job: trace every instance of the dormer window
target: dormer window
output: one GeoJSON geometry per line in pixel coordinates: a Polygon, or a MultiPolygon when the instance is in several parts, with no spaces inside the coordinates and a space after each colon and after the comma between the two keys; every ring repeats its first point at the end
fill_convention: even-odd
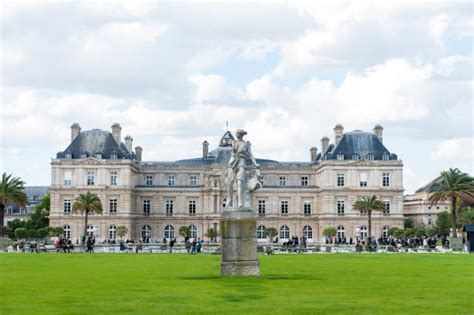
{"type": "Polygon", "coordinates": [[[387,154],[383,154],[382,156],[382,160],[389,160],[389,155],[387,154]]]}
{"type": "Polygon", "coordinates": [[[116,153],[112,153],[110,158],[113,160],[117,160],[117,154],[116,153]]]}
{"type": "Polygon", "coordinates": [[[360,158],[358,154],[354,154],[353,156],[352,154],[352,160],[359,160],[360,158]]]}
{"type": "Polygon", "coordinates": [[[98,159],[102,159],[102,154],[98,153],[97,155],[96,153],[96,158],[98,159]]]}
{"type": "Polygon", "coordinates": [[[65,159],[69,160],[72,159],[72,154],[71,153],[67,153],[65,156],[65,159]]]}
{"type": "Polygon", "coordinates": [[[338,154],[337,156],[337,160],[344,160],[344,155],[338,154]]]}
{"type": "Polygon", "coordinates": [[[374,155],[367,155],[367,160],[374,160],[374,155]]]}
{"type": "Polygon", "coordinates": [[[81,155],[81,159],[86,159],[87,158],[87,154],[86,153],[82,153],[81,155]]]}

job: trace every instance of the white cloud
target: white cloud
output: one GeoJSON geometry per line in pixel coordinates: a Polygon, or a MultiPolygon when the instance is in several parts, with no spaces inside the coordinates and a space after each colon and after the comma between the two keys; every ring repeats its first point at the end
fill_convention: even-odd
{"type": "Polygon", "coordinates": [[[435,151],[431,153],[431,158],[437,160],[445,160],[468,159],[474,159],[474,138],[466,138],[459,138],[444,140],[439,143],[435,151]]]}

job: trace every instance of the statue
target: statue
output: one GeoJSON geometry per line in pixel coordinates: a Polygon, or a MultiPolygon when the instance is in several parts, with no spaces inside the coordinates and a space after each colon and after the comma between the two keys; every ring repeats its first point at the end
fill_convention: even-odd
{"type": "Polygon", "coordinates": [[[228,164],[227,173],[225,180],[228,196],[227,195],[226,207],[234,207],[234,193],[233,195],[234,182],[237,182],[237,207],[251,208],[251,193],[263,186],[259,180],[260,172],[259,167],[251,151],[251,143],[242,139],[248,133],[240,128],[236,132],[236,139],[230,139],[229,144],[232,149],[232,154],[228,164]],[[249,160],[252,165],[247,165],[249,160]]]}

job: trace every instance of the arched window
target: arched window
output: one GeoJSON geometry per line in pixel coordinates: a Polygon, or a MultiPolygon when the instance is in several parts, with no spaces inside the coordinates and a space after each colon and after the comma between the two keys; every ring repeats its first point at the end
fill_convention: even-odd
{"type": "Polygon", "coordinates": [[[385,226],[383,227],[382,236],[384,237],[388,237],[389,226],[385,226]]]}
{"type": "Polygon", "coordinates": [[[141,236],[142,240],[146,242],[150,237],[151,239],[151,227],[148,225],[143,225],[141,229],[141,236]]]}
{"type": "Polygon", "coordinates": [[[366,226],[361,226],[360,229],[360,236],[363,238],[368,237],[368,230],[366,226]]]}
{"type": "Polygon", "coordinates": [[[115,240],[117,235],[117,229],[115,225],[111,225],[111,227],[110,225],[108,231],[109,239],[111,240],[115,240]]]}
{"type": "Polygon", "coordinates": [[[257,239],[266,239],[266,227],[264,225],[260,225],[259,227],[258,225],[257,232],[257,239]]]}
{"type": "Polygon", "coordinates": [[[345,230],[344,226],[341,226],[341,225],[337,227],[337,238],[344,238],[345,236],[345,230]]]}
{"type": "Polygon", "coordinates": [[[63,228],[64,232],[63,233],[64,238],[66,239],[70,239],[71,237],[71,229],[69,225],[64,225],[63,228]]]}
{"type": "Polygon", "coordinates": [[[313,237],[313,232],[311,227],[307,225],[305,227],[304,225],[303,231],[303,235],[308,239],[312,239],[313,237]]]}
{"type": "Polygon", "coordinates": [[[164,230],[164,236],[166,239],[170,239],[174,238],[174,227],[170,225],[167,225],[164,230]]]}
{"type": "Polygon", "coordinates": [[[87,227],[87,236],[91,236],[95,235],[95,230],[93,226],[89,224],[87,227]]]}
{"type": "Polygon", "coordinates": [[[289,239],[290,237],[290,230],[288,226],[285,225],[280,228],[280,239],[289,239]]]}
{"type": "Polygon", "coordinates": [[[193,238],[197,238],[197,234],[198,230],[197,230],[196,226],[192,225],[189,226],[190,232],[190,237],[193,238]]]}

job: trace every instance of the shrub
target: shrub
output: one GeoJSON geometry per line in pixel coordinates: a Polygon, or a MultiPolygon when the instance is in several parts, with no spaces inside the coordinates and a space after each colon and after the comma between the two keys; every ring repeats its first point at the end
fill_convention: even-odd
{"type": "Polygon", "coordinates": [[[27,234],[27,232],[26,228],[20,227],[19,227],[15,229],[14,233],[17,240],[18,240],[26,238],[27,234]]]}

